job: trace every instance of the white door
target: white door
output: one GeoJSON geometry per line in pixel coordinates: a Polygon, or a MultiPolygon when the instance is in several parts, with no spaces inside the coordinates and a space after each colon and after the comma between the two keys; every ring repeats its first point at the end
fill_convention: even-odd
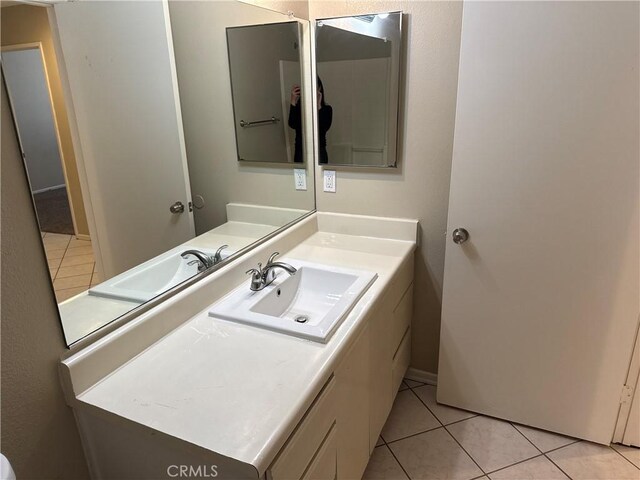
{"type": "Polygon", "coordinates": [[[637,447],[640,447],[640,395],[636,389],[625,430],[625,434],[621,443],[637,447]]]}
{"type": "Polygon", "coordinates": [[[639,4],[635,2],[468,2],[464,10],[445,268],[438,389],[439,402],[605,444],[611,440],[632,350],[639,310],[639,65],[639,4]],[[470,238],[460,246],[451,241],[454,228],[467,228],[470,238]]]}
{"type": "Polygon", "coordinates": [[[75,114],[80,145],[86,171],[88,187],[104,269],[105,279],[124,271],[193,237],[195,233],[193,215],[189,210],[190,192],[182,123],[167,2],[153,0],[145,2],[69,2],[55,4],[55,17],[75,114]],[[184,212],[171,213],[170,208],[177,201],[184,205],[184,212]]]}
{"type": "Polygon", "coordinates": [[[626,387],[621,399],[621,404],[614,435],[613,442],[640,447],[640,341],[640,331],[637,331],[634,350],[626,381],[626,387]]]}

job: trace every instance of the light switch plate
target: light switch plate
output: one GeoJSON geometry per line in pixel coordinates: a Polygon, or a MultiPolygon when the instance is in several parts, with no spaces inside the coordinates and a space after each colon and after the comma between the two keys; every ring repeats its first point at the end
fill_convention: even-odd
{"type": "Polygon", "coordinates": [[[307,190],[306,177],[306,170],[304,169],[294,169],[294,175],[295,189],[298,190],[305,191],[307,190]]]}
{"type": "Polygon", "coordinates": [[[324,170],[324,191],[334,193],[336,192],[336,171],[328,170],[324,170]]]}

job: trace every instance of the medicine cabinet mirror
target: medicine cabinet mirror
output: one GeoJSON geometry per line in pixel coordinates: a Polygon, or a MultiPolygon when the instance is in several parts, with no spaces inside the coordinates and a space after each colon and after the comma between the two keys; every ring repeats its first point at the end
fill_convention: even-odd
{"type": "Polygon", "coordinates": [[[290,163],[304,163],[304,157],[302,137],[303,123],[302,103],[299,99],[301,92],[300,24],[296,22],[270,24],[227,28],[227,40],[235,122],[235,131],[239,161],[290,163]]]}
{"type": "Polygon", "coordinates": [[[316,45],[315,49],[319,106],[317,126],[319,164],[373,167],[396,167],[397,146],[402,12],[393,12],[316,20],[315,29],[316,45]]]}
{"type": "MultiPolygon", "coordinates": [[[[24,157],[65,337],[69,346],[122,315],[130,318],[213,271],[315,209],[312,148],[296,148],[294,131],[289,131],[288,118],[292,86],[311,92],[309,22],[234,0],[212,2],[151,0],[143,2],[129,1],[56,2],[53,6],[16,5],[2,8],[2,68],[24,157]],[[240,121],[249,122],[240,132],[256,136],[235,141],[235,128],[240,121]],[[43,19],[50,29],[31,34],[29,26],[43,19]],[[279,120],[264,127],[250,124],[273,116],[279,120]],[[296,182],[294,172],[306,180],[306,185],[296,182]],[[238,162],[239,157],[267,164],[238,162]],[[271,59],[263,58],[266,51],[274,51],[271,59]]],[[[301,118],[300,136],[312,144],[312,123],[301,118]]],[[[299,98],[301,112],[310,97],[299,98]]]]}

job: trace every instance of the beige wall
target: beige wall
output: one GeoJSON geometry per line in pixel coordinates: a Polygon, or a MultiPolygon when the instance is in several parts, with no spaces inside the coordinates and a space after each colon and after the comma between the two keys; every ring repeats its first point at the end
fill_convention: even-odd
{"type": "Polygon", "coordinates": [[[239,0],[245,3],[249,3],[265,8],[283,13],[293,12],[294,16],[301,19],[309,19],[309,2],[306,0],[239,0]]]}
{"type": "MultiPolygon", "coordinates": [[[[420,243],[416,256],[412,359],[412,367],[432,372],[437,372],[441,302],[450,175],[451,167],[462,12],[462,4],[458,2],[417,2],[408,1],[350,2],[312,0],[309,5],[310,19],[326,17],[402,10],[406,15],[403,31],[405,42],[410,48],[403,59],[404,93],[400,105],[400,118],[399,165],[397,170],[375,170],[337,169],[337,193],[323,193],[322,188],[322,169],[316,170],[317,198],[317,210],[375,215],[418,218],[421,226],[420,243]]],[[[331,91],[326,93],[330,104],[331,91]]]]}
{"type": "Polygon", "coordinates": [[[89,231],[80,185],[75,157],[58,69],[46,8],[24,5],[2,8],[0,13],[1,23],[1,45],[4,46],[36,42],[41,42],[52,95],[55,112],[55,118],[59,133],[65,171],[68,184],[68,191],[72,205],[77,234],[89,236],[89,231]]]}
{"type": "Polygon", "coordinates": [[[19,479],[88,479],[88,471],[71,409],[65,404],[57,372],[60,354],[66,349],[39,232],[10,114],[5,91],[2,85],[1,132],[1,229],[2,233],[1,276],[1,388],[2,394],[1,417],[1,451],[10,461],[19,479]]]}

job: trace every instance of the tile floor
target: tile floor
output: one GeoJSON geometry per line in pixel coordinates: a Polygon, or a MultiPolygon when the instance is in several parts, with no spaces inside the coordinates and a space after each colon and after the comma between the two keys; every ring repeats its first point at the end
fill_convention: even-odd
{"type": "Polygon", "coordinates": [[[42,232],[42,236],[52,281],[58,303],[59,303],[86,290],[91,286],[101,282],[99,275],[95,270],[95,263],[91,241],[78,239],[71,235],[42,232]]]}
{"type": "Polygon", "coordinates": [[[614,445],[610,447],[594,444],[437,404],[435,398],[436,387],[405,379],[364,475],[363,480],[385,479],[404,480],[410,479],[487,480],[567,480],[640,480],[640,449],[614,445]]]}

